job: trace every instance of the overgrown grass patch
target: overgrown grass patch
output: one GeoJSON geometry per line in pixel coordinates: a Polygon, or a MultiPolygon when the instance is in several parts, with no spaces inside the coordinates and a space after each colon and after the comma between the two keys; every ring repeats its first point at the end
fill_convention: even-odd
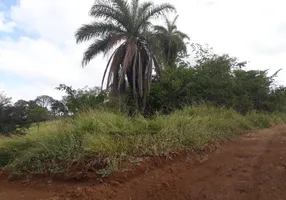
{"type": "Polygon", "coordinates": [[[67,171],[74,163],[84,163],[91,159],[100,161],[102,165],[114,170],[120,169],[120,162],[125,159],[132,157],[153,156],[166,155],[172,152],[188,149],[200,149],[210,142],[228,139],[239,135],[247,131],[269,127],[274,124],[281,123],[286,120],[286,117],[282,114],[277,113],[271,114],[252,112],[245,116],[239,114],[233,110],[203,105],[190,107],[177,111],[170,115],[160,115],[150,119],[139,117],[132,119],[122,114],[117,114],[100,111],[91,111],[83,113],[72,119],[63,120],[45,127],[38,133],[35,131],[30,131],[27,135],[0,139],[0,165],[5,166],[10,169],[15,173],[55,173],[67,171]]]}

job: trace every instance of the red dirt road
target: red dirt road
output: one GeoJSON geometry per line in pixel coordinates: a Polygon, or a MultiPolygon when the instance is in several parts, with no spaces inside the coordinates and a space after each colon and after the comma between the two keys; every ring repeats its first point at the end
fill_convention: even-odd
{"type": "Polygon", "coordinates": [[[247,134],[225,144],[214,153],[204,154],[200,156],[188,155],[179,156],[172,161],[162,162],[154,162],[147,166],[138,167],[137,171],[125,173],[126,176],[114,176],[111,180],[107,180],[104,184],[96,184],[91,181],[77,183],[75,182],[46,182],[39,180],[26,183],[18,182],[9,182],[4,175],[0,176],[0,200],[7,200],[98,200],[104,199],[125,200],[144,200],[148,199],[161,200],[232,200],[286,200],[286,125],[282,125],[267,129],[254,133],[247,134]]]}

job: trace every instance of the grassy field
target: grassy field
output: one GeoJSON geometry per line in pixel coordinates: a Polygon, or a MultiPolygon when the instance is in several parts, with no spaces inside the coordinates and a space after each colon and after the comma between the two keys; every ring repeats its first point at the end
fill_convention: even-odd
{"type": "Polygon", "coordinates": [[[235,137],[247,131],[265,128],[285,121],[286,117],[280,114],[250,113],[244,117],[233,110],[202,105],[201,106],[189,107],[169,115],[156,116],[152,119],[146,119],[139,117],[135,119],[131,119],[124,115],[115,114],[107,112],[91,111],[79,115],[75,118],[41,124],[39,133],[37,133],[37,126],[31,127],[28,134],[24,136],[16,136],[12,138],[0,138],[0,163],[4,166],[12,170],[13,174],[56,173],[68,170],[73,163],[87,163],[92,157],[92,162],[97,162],[103,169],[113,171],[119,169],[121,161],[131,158],[136,158],[144,156],[153,156],[166,155],[170,153],[186,149],[200,149],[210,142],[223,140],[235,137]]]}
{"type": "MultiPolygon", "coordinates": [[[[41,132],[45,132],[49,130],[49,129],[53,129],[56,128],[58,121],[46,121],[48,122],[44,122],[40,123],[39,129],[39,133],[41,132]]],[[[38,128],[37,124],[32,124],[29,129],[28,132],[28,134],[37,134],[38,132],[38,128]]]]}

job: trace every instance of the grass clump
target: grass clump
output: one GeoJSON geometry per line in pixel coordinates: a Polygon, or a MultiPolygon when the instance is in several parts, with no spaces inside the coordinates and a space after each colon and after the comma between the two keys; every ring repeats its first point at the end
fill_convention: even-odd
{"type": "Polygon", "coordinates": [[[167,155],[168,153],[186,149],[200,149],[210,142],[223,140],[237,136],[246,131],[264,128],[285,121],[285,116],[277,113],[271,114],[252,112],[244,116],[239,114],[231,109],[218,108],[204,105],[190,107],[177,111],[170,115],[159,115],[151,119],[146,119],[142,117],[131,119],[123,114],[116,114],[108,112],[98,111],[91,111],[80,114],[74,118],[50,124],[38,133],[33,131],[24,136],[19,136],[11,138],[0,138],[0,164],[9,168],[15,173],[55,173],[67,171],[74,163],[85,163],[90,160],[97,161],[102,166],[102,170],[117,170],[120,166],[121,161],[127,158],[133,157],[167,155]]]}

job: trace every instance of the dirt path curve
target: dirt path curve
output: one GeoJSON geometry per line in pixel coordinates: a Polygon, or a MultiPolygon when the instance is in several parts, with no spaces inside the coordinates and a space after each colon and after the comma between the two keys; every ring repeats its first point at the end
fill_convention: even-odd
{"type": "Polygon", "coordinates": [[[114,182],[100,185],[67,183],[62,185],[42,186],[24,186],[19,183],[9,183],[0,179],[0,200],[18,200],[22,199],[29,200],[43,199],[44,200],[79,199],[84,200],[103,199],[126,200],[145,200],[149,199],[160,200],[232,200],[279,200],[286,199],[286,125],[281,125],[270,129],[267,129],[254,133],[247,134],[233,141],[228,142],[215,152],[210,154],[203,162],[194,164],[191,157],[185,157],[175,162],[171,162],[163,165],[158,168],[148,171],[123,183],[114,182]]]}

